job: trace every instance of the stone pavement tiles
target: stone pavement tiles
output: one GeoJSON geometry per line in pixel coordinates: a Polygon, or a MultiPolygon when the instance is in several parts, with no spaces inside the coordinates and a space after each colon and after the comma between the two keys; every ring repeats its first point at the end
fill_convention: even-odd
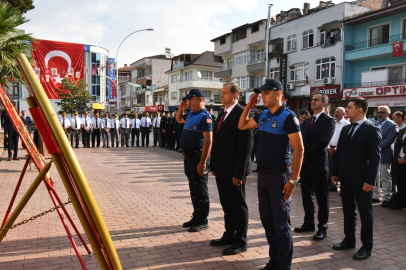
{"type": "MultiPolygon", "coordinates": [[[[181,227],[182,223],[189,220],[192,211],[187,180],[183,171],[183,156],[178,153],[159,148],[120,148],[108,148],[74,149],[94,194],[111,235],[124,269],[258,269],[268,262],[268,246],[259,217],[257,196],[256,173],[252,173],[248,178],[246,190],[249,209],[248,251],[234,256],[222,256],[221,251],[226,247],[213,247],[208,244],[211,239],[221,237],[223,232],[223,216],[214,177],[209,176],[209,189],[211,198],[210,229],[197,233],[190,233],[181,227]]],[[[337,193],[330,193],[330,225],[327,238],[318,242],[312,241],[312,233],[300,234],[294,233],[294,256],[292,269],[406,269],[406,258],[403,251],[406,247],[405,220],[405,212],[381,208],[379,204],[374,206],[374,247],[372,257],[365,261],[357,262],[351,259],[356,250],[334,251],[330,248],[343,239],[343,217],[340,198],[337,193]]],[[[57,215],[53,212],[27,224],[9,231],[7,236],[0,245],[0,269],[82,269],[57,215]]],[[[7,157],[4,152],[0,164],[0,219],[3,217],[25,160],[6,162],[7,157]]],[[[54,206],[53,205],[42,183],[17,221],[18,222],[37,214],[54,206]]],[[[301,225],[303,220],[300,187],[293,194],[291,217],[292,227],[301,225]]],[[[74,237],[88,269],[100,269],[95,257],[89,256],[76,235],[74,237]]],[[[56,170],[53,166],[50,171],[58,193],[64,202],[68,197],[56,170]]],[[[26,172],[17,200],[21,198],[37,174],[34,169],[26,172]]],[[[83,230],[71,204],[67,208],[84,237],[83,230]]],[[[357,224],[357,249],[361,246],[359,239],[360,222],[357,224]]],[[[19,158],[25,156],[25,151],[19,150],[19,158]]]]}

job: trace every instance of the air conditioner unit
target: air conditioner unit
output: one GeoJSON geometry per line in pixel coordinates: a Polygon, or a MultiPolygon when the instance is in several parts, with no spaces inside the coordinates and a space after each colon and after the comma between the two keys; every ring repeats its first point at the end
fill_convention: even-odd
{"type": "Polygon", "coordinates": [[[329,77],[327,77],[323,79],[323,83],[326,84],[332,84],[333,82],[333,78],[329,77]]]}
{"type": "Polygon", "coordinates": [[[287,89],[290,90],[294,90],[295,88],[295,84],[293,83],[288,83],[287,85],[287,89]]]}

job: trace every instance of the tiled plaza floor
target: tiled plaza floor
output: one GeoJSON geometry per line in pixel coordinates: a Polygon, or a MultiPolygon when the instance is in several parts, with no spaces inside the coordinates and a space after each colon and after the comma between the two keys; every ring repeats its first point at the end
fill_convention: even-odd
{"type": "MultiPolygon", "coordinates": [[[[223,218],[214,177],[209,177],[209,189],[211,198],[210,229],[199,233],[190,233],[180,225],[190,219],[191,209],[187,180],[183,172],[183,155],[159,148],[119,148],[107,149],[99,148],[88,149],[80,148],[75,151],[103,215],[124,269],[258,269],[268,261],[268,247],[259,217],[257,195],[256,174],[252,172],[247,181],[247,200],[250,212],[249,214],[248,251],[235,256],[222,256],[221,252],[224,247],[213,247],[208,244],[211,239],[220,237],[223,232],[223,218]]],[[[312,234],[294,234],[294,256],[292,269],[406,269],[406,213],[381,208],[380,205],[374,205],[374,247],[372,257],[365,261],[357,262],[351,259],[356,250],[334,251],[330,248],[343,239],[343,218],[340,196],[334,192],[330,196],[330,225],[327,238],[319,242],[312,241],[312,234]]],[[[25,225],[9,231],[7,236],[0,245],[0,269],[82,269],[78,261],[57,215],[53,212],[25,225]]],[[[7,162],[7,156],[4,152],[0,164],[0,219],[3,217],[25,160],[7,162]]],[[[43,185],[41,185],[17,221],[28,218],[52,207],[52,203],[43,185]]],[[[300,187],[294,193],[292,201],[291,222],[293,227],[301,225],[303,218],[300,187]]],[[[51,167],[51,174],[59,194],[64,202],[68,199],[55,167],[51,167]]],[[[37,174],[34,170],[27,170],[17,200],[21,198],[37,174]]],[[[83,255],[88,269],[99,269],[96,259],[87,255],[84,248],[75,236],[76,241],[83,255]]],[[[82,233],[84,233],[71,204],[68,209],[82,233]]],[[[25,151],[19,150],[19,157],[25,156],[25,151]]],[[[357,239],[361,225],[357,224],[357,239]]],[[[361,245],[358,238],[357,247],[361,245]]]]}

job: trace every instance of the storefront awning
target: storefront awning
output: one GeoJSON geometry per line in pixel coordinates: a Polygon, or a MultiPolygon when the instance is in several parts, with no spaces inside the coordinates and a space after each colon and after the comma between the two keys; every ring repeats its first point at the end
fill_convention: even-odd
{"type": "Polygon", "coordinates": [[[379,97],[372,97],[368,99],[368,106],[371,107],[387,106],[392,107],[399,107],[406,106],[406,96],[402,96],[379,97]]]}

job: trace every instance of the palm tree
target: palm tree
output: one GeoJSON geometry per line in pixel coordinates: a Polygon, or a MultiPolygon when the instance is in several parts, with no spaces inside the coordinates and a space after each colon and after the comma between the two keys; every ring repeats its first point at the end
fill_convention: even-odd
{"type": "Polygon", "coordinates": [[[10,85],[8,78],[12,78],[21,82],[24,83],[23,77],[16,63],[15,56],[20,53],[24,53],[31,62],[30,54],[31,46],[30,42],[34,40],[33,39],[30,34],[23,34],[16,28],[29,21],[29,20],[24,17],[20,11],[6,2],[0,1],[0,83],[7,87],[10,85]]]}

